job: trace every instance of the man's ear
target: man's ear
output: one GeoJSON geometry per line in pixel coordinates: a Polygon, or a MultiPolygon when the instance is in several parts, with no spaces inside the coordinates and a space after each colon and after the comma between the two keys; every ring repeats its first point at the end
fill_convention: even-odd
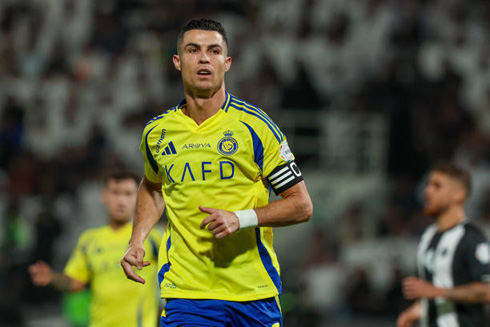
{"type": "Polygon", "coordinates": [[[181,71],[181,67],[180,58],[178,54],[174,54],[173,57],[173,63],[175,68],[179,71],[181,71]]]}
{"type": "Polygon", "coordinates": [[[459,186],[454,195],[454,199],[459,203],[464,203],[465,200],[467,195],[465,190],[461,187],[460,189],[459,186]]]}
{"type": "Polygon", "coordinates": [[[225,72],[228,72],[231,66],[232,62],[232,58],[230,57],[226,57],[225,62],[225,72]]]}

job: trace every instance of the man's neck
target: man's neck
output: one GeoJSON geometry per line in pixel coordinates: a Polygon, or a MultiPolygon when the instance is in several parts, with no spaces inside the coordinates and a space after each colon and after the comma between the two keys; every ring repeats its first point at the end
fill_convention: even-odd
{"type": "Polygon", "coordinates": [[[186,92],[185,96],[186,100],[186,106],[183,110],[184,113],[195,121],[197,125],[201,125],[205,120],[211,117],[218,112],[226,99],[226,92],[223,84],[222,87],[212,94],[207,97],[199,96],[197,94],[190,92],[186,92]]]}
{"type": "Polygon", "coordinates": [[[462,206],[455,206],[450,208],[443,213],[437,217],[437,221],[438,231],[442,232],[448,230],[461,223],[465,218],[465,214],[464,210],[462,206]]]}
{"type": "Polygon", "coordinates": [[[111,219],[109,219],[109,223],[108,224],[111,228],[111,229],[115,230],[119,230],[119,229],[124,227],[125,226],[130,222],[128,221],[118,221],[111,219]]]}

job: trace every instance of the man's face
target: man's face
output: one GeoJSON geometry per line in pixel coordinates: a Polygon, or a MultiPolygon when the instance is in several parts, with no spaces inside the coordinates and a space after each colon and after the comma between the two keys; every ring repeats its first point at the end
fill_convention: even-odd
{"type": "Polygon", "coordinates": [[[129,222],[133,215],[135,209],[137,192],[137,185],[135,181],[131,179],[116,180],[112,179],[108,181],[106,186],[102,193],[102,202],[105,204],[110,220],[117,222],[129,222]]]}
{"type": "Polygon", "coordinates": [[[426,202],[425,203],[424,211],[426,215],[435,218],[443,213],[453,205],[460,204],[464,201],[464,189],[458,182],[442,172],[434,171],[429,176],[428,184],[425,189],[424,193],[426,202]]]}
{"type": "Polygon", "coordinates": [[[231,57],[227,57],[227,46],[221,34],[215,31],[197,30],[191,30],[184,33],[182,41],[179,45],[178,55],[174,55],[173,59],[174,65],[181,73],[185,88],[197,94],[207,95],[216,92],[224,83],[224,74],[229,70],[231,63],[231,57]]]}

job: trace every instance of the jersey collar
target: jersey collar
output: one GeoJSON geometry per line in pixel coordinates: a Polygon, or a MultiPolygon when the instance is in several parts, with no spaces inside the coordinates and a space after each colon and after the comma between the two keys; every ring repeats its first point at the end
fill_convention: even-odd
{"type": "MultiPolygon", "coordinates": [[[[224,102],[220,109],[225,111],[226,113],[228,110],[228,108],[230,104],[231,99],[231,95],[226,91],[226,97],[224,102]]],[[[181,100],[177,106],[177,109],[180,110],[184,107],[186,106],[186,100],[185,98],[181,100]]]]}

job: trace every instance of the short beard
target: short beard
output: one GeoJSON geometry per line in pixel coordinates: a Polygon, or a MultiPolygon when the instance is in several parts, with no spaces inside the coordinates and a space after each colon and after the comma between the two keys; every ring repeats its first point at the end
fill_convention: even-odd
{"type": "Polygon", "coordinates": [[[435,219],[439,216],[440,216],[443,211],[444,210],[440,210],[434,209],[436,210],[432,210],[425,208],[424,209],[424,214],[429,217],[435,219]]]}

